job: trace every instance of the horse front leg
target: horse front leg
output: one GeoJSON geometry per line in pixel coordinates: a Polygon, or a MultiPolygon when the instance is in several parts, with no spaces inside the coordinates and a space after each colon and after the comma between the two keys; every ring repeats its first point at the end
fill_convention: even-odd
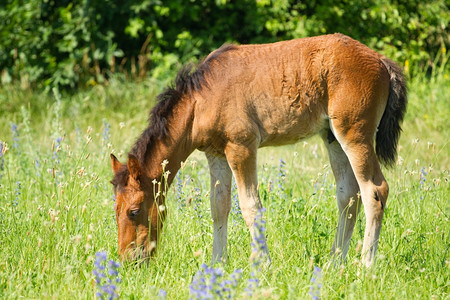
{"type": "Polygon", "coordinates": [[[210,169],[211,187],[210,197],[211,213],[213,220],[213,245],[212,264],[219,262],[225,262],[227,259],[227,229],[228,217],[231,206],[231,184],[232,172],[225,157],[219,157],[206,154],[206,155],[210,169]]]}
{"type": "Polygon", "coordinates": [[[258,214],[262,208],[257,187],[258,187],[257,176],[257,147],[250,145],[228,144],[225,150],[226,156],[236,181],[238,192],[240,206],[244,220],[250,232],[252,240],[252,253],[250,258],[260,260],[265,264],[270,264],[270,257],[268,252],[266,239],[261,218],[261,214],[258,214]]]}

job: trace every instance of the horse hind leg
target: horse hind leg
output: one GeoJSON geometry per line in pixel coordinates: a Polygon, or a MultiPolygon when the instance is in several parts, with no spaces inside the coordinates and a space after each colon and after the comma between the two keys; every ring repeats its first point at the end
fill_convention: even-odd
{"type": "Polygon", "coordinates": [[[373,138],[376,126],[368,120],[362,122],[353,126],[349,129],[344,123],[340,123],[337,119],[331,122],[336,137],[347,157],[351,166],[361,192],[361,197],[366,217],[366,222],[362,253],[362,261],[369,268],[374,262],[379,239],[385,207],[389,191],[387,183],[381,171],[379,163],[376,156],[373,144],[373,138]]]}
{"type": "Polygon", "coordinates": [[[361,204],[360,198],[358,197],[359,187],[349,161],[341,146],[335,139],[331,139],[332,135],[331,131],[329,129],[322,132],[321,136],[326,146],[328,153],[332,170],[336,181],[336,189],[337,203],[339,211],[339,215],[337,229],[331,252],[332,257],[344,260],[348,252],[350,241],[354,228],[361,204]]]}
{"type": "Polygon", "coordinates": [[[228,217],[231,206],[231,186],[232,172],[225,157],[219,157],[206,154],[210,170],[211,186],[210,197],[211,213],[213,221],[213,245],[212,264],[219,262],[225,262],[227,259],[227,231],[228,217]]]}

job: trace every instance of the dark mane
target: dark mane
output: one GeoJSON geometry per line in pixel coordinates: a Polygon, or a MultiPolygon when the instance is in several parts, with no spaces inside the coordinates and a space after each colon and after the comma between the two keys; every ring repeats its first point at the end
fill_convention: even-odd
{"type": "MultiPolygon", "coordinates": [[[[167,126],[168,119],[174,107],[181,99],[187,93],[191,94],[199,91],[208,86],[207,85],[206,77],[210,72],[211,63],[220,60],[226,52],[237,49],[237,45],[227,44],[214,51],[200,63],[196,67],[192,64],[187,64],[181,68],[176,77],[174,84],[165,89],[161,94],[157,96],[157,104],[151,109],[149,119],[149,125],[142,133],[135,143],[128,155],[133,155],[143,164],[148,151],[152,142],[156,139],[163,138],[168,135],[167,126]]],[[[124,165],[116,174],[111,182],[117,190],[122,188],[128,183],[129,172],[127,167],[124,165]]]]}
{"type": "Polygon", "coordinates": [[[165,138],[168,135],[167,128],[168,119],[174,107],[181,99],[185,94],[197,92],[207,87],[206,77],[210,72],[211,63],[220,60],[226,52],[237,49],[237,45],[227,44],[214,51],[199,64],[194,71],[194,64],[188,64],[182,67],[176,77],[174,84],[165,89],[157,98],[158,102],[150,111],[149,126],[142,133],[129,153],[137,157],[137,159],[143,164],[148,149],[148,145],[155,139],[165,138]]]}

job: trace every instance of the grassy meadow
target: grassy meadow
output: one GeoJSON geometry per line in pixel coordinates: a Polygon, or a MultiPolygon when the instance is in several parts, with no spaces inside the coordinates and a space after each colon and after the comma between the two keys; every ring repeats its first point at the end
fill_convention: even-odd
{"type": "MultiPolygon", "coordinates": [[[[232,298],[267,299],[449,299],[449,295],[450,135],[450,81],[444,68],[431,76],[417,75],[409,81],[409,104],[401,139],[397,167],[384,171],[390,187],[390,191],[375,266],[368,270],[359,265],[360,251],[364,227],[364,213],[359,215],[346,264],[331,267],[329,253],[335,234],[338,215],[334,180],[324,146],[319,138],[315,137],[291,146],[262,149],[259,153],[259,171],[260,193],[265,209],[265,226],[272,263],[269,268],[256,269],[250,260],[250,236],[240,215],[235,188],[229,223],[229,261],[223,268],[215,266],[217,286],[234,277],[232,286],[226,295],[232,298]]],[[[97,252],[106,252],[107,258],[118,262],[116,227],[109,155],[112,151],[123,161],[136,138],[147,125],[148,112],[163,84],[151,81],[132,83],[115,78],[106,86],[96,86],[72,95],[24,91],[8,86],[0,87],[0,136],[2,151],[0,158],[0,299],[93,299],[98,289],[93,272],[96,268],[97,252]]],[[[202,294],[191,291],[203,263],[210,264],[212,248],[212,221],[209,209],[209,173],[203,153],[195,152],[180,171],[170,189],[167,204],[168,215],[157,256],[147,265],[122,265],[117,269],[120,282],[115,282],[117,296],[126,299],[189,299],[202,294]]]]}

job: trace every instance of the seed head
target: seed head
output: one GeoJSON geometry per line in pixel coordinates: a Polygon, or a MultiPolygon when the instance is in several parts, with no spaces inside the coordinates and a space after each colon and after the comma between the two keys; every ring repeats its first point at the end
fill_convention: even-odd
{"type": "Polygon", "coordinates": [[[168,163],[168,161],[166,158],[165,161],[164,159],[162,163],[161,164],[163,169],[163,171],[168,163]]]}

